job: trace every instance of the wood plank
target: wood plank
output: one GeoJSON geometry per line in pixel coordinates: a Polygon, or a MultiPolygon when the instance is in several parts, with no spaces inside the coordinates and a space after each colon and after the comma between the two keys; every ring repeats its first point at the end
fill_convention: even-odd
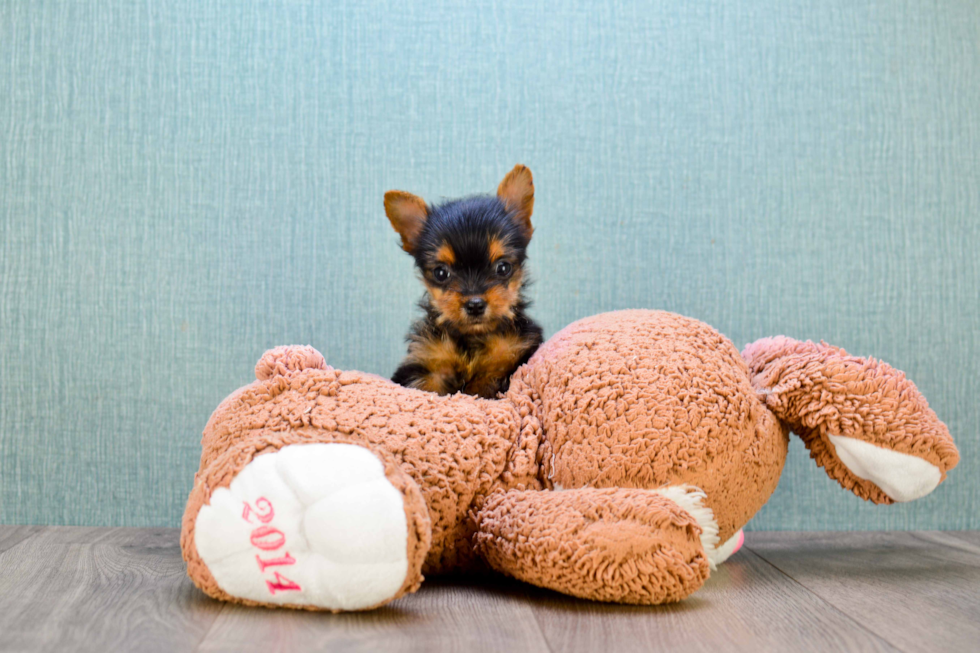
{"type": "Polygon", "coordinates": [[[922,534],[891,532],[833,533],[750,533],[746,545],[808,589],[839,608],[885,640],[906,651],[975,650],[980,639],[980,555],[956,538],[937,532],[922,534]]]}
{"type": "Polygon", "coordinates": [[[614,651],[619,652],[660,650],[714,653],[732,651],[891,651],[896,650],[844,614],[806,590],[750,551],[744,549],[715,571],[702,589],[681,603],[654,607],[625,606],[582,601],[537,589],[534,611],[553,651],[614,651]]]}
{"type": "Polygon", "coordinates": [[[521,592],[523,585],[504,579],[493,578],[480,584],[466,582],[426,581],[417,593],[402,598],[375,611],[337,614],[228,605],[218,618],[199,649],[208,653],[261,651],[265,653],[313,650],[348,651],[425,651],[429,653],[447,652],[518,651],[524,652],[549,651],[535,618],[531,606],[521,592]]]}
{"type": "Polygon", "coordinates": [[[235,606],[210,600],[189,584],[180,555],[177,529],[122,529],[0,526],[0,648],[7,650],[275,651],[324,649],[345,651],[410,650],[632,651],[663,649],[686,651],[773,650],[958,650],[980,641],[980,534],[975,532],[857,533],[749,533],[747,547],[717,571],[702,590],[680,604],[649,608],[585,602],[496,576],[455,581],[426,581],[421,591],[377,611],[337,615],[235,606]]]}
{"type": "Polygon", "coordinates": [[[2,525],[0,528],[0,553],[10,549],[24,541],[40,531],[42,527],[38,526],[22,526],[2,525]]]}
{"type": "Polygon", "coordinates": [[[943,531],[945,535],[951,536],[957,539],[971,544],[980,548],[980,531],[943,531]]]}
{"type": "Polygon", "coordinates": [[[22,544],[0,554],[0,630],[4,650],[97,651],[101,653],[114,650],[169,651],[192,650],[201,640],[220,611],[220,606],[204,597],[188,580],[180,554],[178,529],[117,529],[45,527],[22,544]]]}
{"type": "Polygon", "coordinates": [[[972,538],[969,536],[969,532],[962,532],[964,536],[957,536],[954,532],[931,531],[915,531],[910,533],[914,537],[935,543],[941,546],[946,546],[958,549],[975,554],[980,555],[980,537],[972,538]]]}

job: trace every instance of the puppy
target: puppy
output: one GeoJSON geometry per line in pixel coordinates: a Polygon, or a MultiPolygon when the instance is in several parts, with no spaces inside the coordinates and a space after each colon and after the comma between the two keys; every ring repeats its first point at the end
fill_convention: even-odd
{"type": "Polygon", "coordinates": [[[507,389],[511,374],[533,354],[542,341],[542,329],[525,314],[529,304],[523,294],[529,280],[525,271],[526,249],[533,233],[531,218],[535,193],[530,169],[518,164],[500,183],[496,196],[477,196],[429,206],[417,196],[399,190],[385,193],[385,211],[392,226],[400,236],[402,248],[413,257],[427,290],[419,304],[425,315],[413,325],[407,337],[408,354],[391,379],[398,384],[444,394],[465,393],[491,399],[507,389]]]}

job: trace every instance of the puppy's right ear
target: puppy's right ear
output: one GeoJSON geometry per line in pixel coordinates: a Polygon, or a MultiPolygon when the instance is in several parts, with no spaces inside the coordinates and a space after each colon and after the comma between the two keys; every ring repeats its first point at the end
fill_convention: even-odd
{"type": "Polygon", "coordinates": [[[392,190],[385,193],[384,202],[386,214],[394,230],[400,234],[402,241],[402,248],[411,255],[416,248],[421,233],[428,217],[428,208],[422,198],[403,191],[392,190]]]}

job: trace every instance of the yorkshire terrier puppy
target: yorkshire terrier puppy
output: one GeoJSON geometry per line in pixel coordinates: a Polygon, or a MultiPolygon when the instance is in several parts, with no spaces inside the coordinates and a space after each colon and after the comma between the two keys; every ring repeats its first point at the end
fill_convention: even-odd
{"type": "Polygon", "coordinates": [[[413,257],[427,290],[420,303],[425,315],[413,325],[408,336],[408,354],[391,379],[398,384],[444,394],[465,393],[491,399],[507,389],[511,374],[530,357],[542,342],[542,329],[525,314],[529,303],[522,295],[528,280],[524,270],[526,249],[532,235],[533,181],[529,168],[518,164],[500,183],[496,196],[476,196],[429,207],[420,197],[399,190],[385,193],[385,213],[401,239],[402,248],[413,257]]]}

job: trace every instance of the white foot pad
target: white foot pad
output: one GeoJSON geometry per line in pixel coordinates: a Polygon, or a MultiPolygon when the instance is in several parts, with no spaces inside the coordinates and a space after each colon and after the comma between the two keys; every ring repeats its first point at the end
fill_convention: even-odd
{"type": "Polygon", "coordinates": [[[828,434],[839,458],[849,471],[859,478],[870,481],[879,487],[888,497],[897,502],[907,502],[925,496],[934,490],[941,480],[941,473],[939,468],[925,460],[914,456],[879,447],[858,439],[828,434]]]}
{"type": "Polygon", "coordinates": [[[265,603],[308,605],[322,608],[351,610],[373,606],[393,596],[403,584],[407,571],[407,524],[401,493],[386,479],[381,461],[366,448],[345,444],[289,445],[276,452],[258,456],[237,475],[229,487],[214,491],[209,505],[201,507],[195,527],[196,549],[222,590],[233,596],[265,603]]]}

